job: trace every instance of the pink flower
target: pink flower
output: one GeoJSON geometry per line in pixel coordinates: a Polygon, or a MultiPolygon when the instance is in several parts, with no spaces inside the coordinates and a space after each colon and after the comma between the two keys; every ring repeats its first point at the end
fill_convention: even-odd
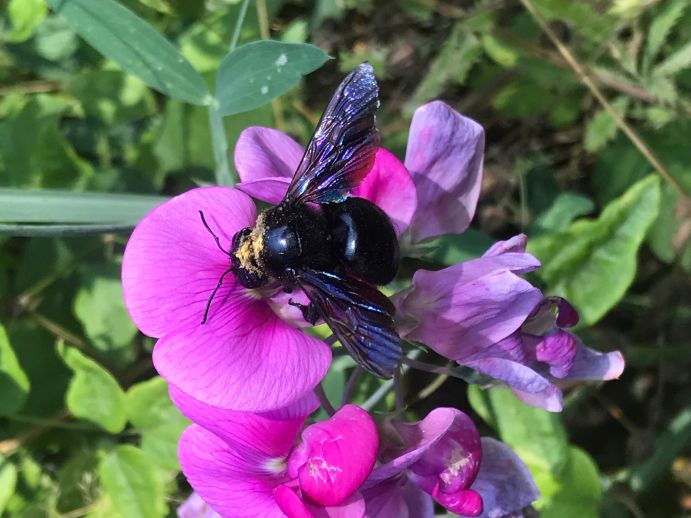
{"type": "Polygon", "coordinates": [[[179,457],[183,472],[198,495],[215,511],[223,517],[280,517],[299,518],[322,517],[364,517],[364,502],[358,490],[373,468],[378,444],[376,428],[368,413],[353,405],[345,405],[331,418],[302,429],[306,416],[318,406],[313,397],[306,397],[285,408],[260,414],[229,411],[204,405],[172,387],[170,396],[181,411],[195,423],[184,431],[179,444],[179,457]]]}
{"type": "Polygon", "coordinates": [[[229,268],[229,259],[218,247],[200,220],[199,211],[203,211],[210,226],[220,238],[222,247],[227,250],[235,233],[255,223],[256,209],[251,199],[241,191],[220,187],[208,187],[191,190],[166,202],[154,209],[138,224],[128,242],[123,259],[122,278],[125,303],[132,319],[142,332],[158,339],[153,352],[154,366],[165,379],[189,395],[214,406],[245,411],[262,411],[282,407],[305,395],[321,380],[331,361],[330,349],[322,342],[285,323],[258,294],[239,285],[231,275],[227,275],[212,304],[206,324],[201,324],[207,301],[222,274],[229,268]]]}
{"type": "Polygon", "coordinates": [[[520,511],[539,496],[527,468],[509,448],[494,439],[481,438],[471,419],[458,410],[450,408],[436,408],[418,423],[402,423],[392,422],[380,449],[384,463],[376,468],[363,487],[368,516],[412,516],[433,517],[432,499],[454,513],[466,516],[496,517],[520,511]]]}
{"type": "Polygon", "coordinates": [[[496,243],[480,258],[460,263],[438,271],[417,271],[413,277],[412,286],[394,296],[401,332],[406,338],[424,343],[441,355],[507,384],[522,401],[552,411],[561,411],[561,390],[554,383],[554,379],[613,379],[620,375],[625,364],[620,352],[601,353],[585,347],[578,338],[562,329],[574,325],[578,319],[576,311],[563,299],[546,298],[541,292],[519,276],[539,267],[539,261],[525,252],[526,236],[520,235],[509,240],[496,243]]]}

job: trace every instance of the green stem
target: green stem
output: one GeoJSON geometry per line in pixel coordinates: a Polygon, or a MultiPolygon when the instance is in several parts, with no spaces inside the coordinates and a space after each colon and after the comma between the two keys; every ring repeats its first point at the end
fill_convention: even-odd
{"type": "Polygon", "coordinates": [[[245,18],[249,3],[249,0],[243,0],[238,17],[236,23],[229,48],[229,52],[233,52],[236,48],[244,18],[245,18]]]}
{"type": "Polygon", "coordinates": [[[73,225],[37,224],[0,224],[0,235],[31,237],[54,237],[77,236],[111,233],[128,233],[136,226],[132,223],[126,223],[124,224],[77,224],[73,225]]]}

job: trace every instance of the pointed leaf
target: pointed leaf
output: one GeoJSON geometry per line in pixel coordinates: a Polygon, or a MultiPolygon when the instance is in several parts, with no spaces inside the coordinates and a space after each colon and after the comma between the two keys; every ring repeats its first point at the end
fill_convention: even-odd
{"type": "Polygon", "coordinates": [[[29,379],[20,365],[7,337],[4,327],[0,324],[0,415],[7,415],[12,414],[20,410],[23,406],[26,400],[29,390],[30,384],[29,379]]]}
{"type": "Polygon", "coordinates": [[[301,77],[317,69],[328,59],[328,55],[317,47],[307,44],[293,44],[268,40],[249,43],[238,48],[227,55],[221,63],[218,71],[216,83],[216,92],[219,104],[219,111],[222,116],[249,111],[271,101],[298,83],[301,77]]]}
{"type": "Polygon", "coordinates": [[[153,88],[165,94],[195,104],[208,104],[211,99],[206,85],[202,77],[171,43],[138,16],[118,2],[111,0],[46,0],[51,9],[64,18],[79,35],[106,57],[153,88]]]}
{"type": "Polygon", "coordinates": [[[623,195],[609,203],[597,219],[584,219],[576,221],[567,230],[554,234],[541,235],[529,243],[528,250],[540,260],[543,266],[538,273],[549,286],[548,293],[565,296],[581,313],[581,323],[588,325],[597,321],[623,296],[635,276],[637,251],[650,226],[657,216],[659,208],[660,192],[658,176],[648,176],[635,184],[623,195]]]}

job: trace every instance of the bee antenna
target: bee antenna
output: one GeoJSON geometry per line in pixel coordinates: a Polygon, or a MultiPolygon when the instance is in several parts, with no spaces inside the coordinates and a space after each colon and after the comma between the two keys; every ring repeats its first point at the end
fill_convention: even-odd
{"type": "Polygon", "coordinates": [[[224,271],[220,277],[216,286],[207,301],[202,321],[201,320],[201,325],[204,325],[206,322],[211,303],[220,287],[222,286],[223,280],[226,275],[232,271],[232,268],[227,269],[229,270],[224,271]]]}
{"type": "Polygon", "coordinates": [[[199,209],[199,213],[203,224],[206,229],[213,237],[219,249],[226,255],[230,257],[232,255],[228,251],[224,250],[220,243],[219,237],[212,231],[205,218],[203,211],[199,209]]]}

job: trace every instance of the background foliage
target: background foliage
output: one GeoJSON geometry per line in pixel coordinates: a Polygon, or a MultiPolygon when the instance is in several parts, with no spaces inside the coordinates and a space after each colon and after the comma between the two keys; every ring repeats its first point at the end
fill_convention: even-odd
{"type": "MultiPolygon", "coordinates": [[[[691,5],[685,0],[463,0],[286,0],[241,2],[230,0],[9,0],[0,6],[0,491],[0,516],[170,516],[189,491],[175,461],[176,439],[186,423],[168,401],[165,383],[155,375],[150,362],[151,343],[131,325],[122,303],[119,266],[128,230],[153,204],[195,185],[233,182],[232,147],[241,129],[251,125],[275,126],[305,142],[342,73],[368,59],[381,81],[382,107],[379,119],[385,146],[403,157],[408,123],[416,106],[439,97],[487,128],[486,170],[479,210],[472,230],[437,240],[424,263],[449,264],[477,255],[493,240],[524,230],[543,266],[534,280],[550,293],[566,295],[582,313],[581,336],[592,347],[623,350],[629,364],[620,382],[572,387],[561,416],[522,406],[505,390],[482,391],[440,376],[407,376],[408,418],[417,419],[433,406],[452,405],[471,412],[480,426],[510,444],[528,464],[543,494],[537,506],[545,517],[688,515],[691,508],[691,386],[689,382],[691,311],[691,199],[691,5]]],[[[326,381],[327,393],[337,402],[351,361],[336,361],[326,381]]],[[[372,379],[355,400],[375,410],[386,410],[392,396],[365,401],[379,383],[372,379]]]]}

